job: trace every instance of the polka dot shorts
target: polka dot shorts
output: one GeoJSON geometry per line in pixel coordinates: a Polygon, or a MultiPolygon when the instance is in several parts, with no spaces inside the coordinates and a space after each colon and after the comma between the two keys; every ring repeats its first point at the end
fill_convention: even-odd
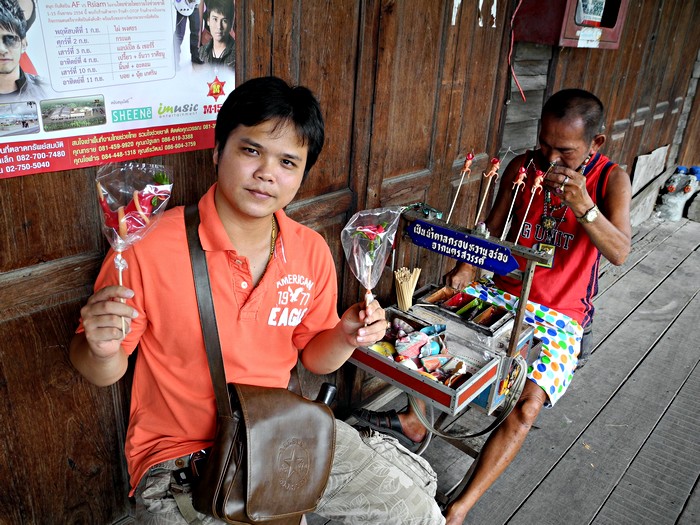
{"type": "MultiPolygon", "coordinates": [[[[572,379],[578,360],[583,329],[577,321],[546,306],[528,301],[525,316],[525,322],[535,327],[534,336],[543,341],[539,357],[528,369],[528,378],[541,387],[548,395],[549,401],[545,406],[552,407],[565,392],[572,379]]],[[[487,302],[504,307],[513,312],[517,307],[519,298],[494,287],[490,281],[473,282],[464,291],[487,302]]]]}

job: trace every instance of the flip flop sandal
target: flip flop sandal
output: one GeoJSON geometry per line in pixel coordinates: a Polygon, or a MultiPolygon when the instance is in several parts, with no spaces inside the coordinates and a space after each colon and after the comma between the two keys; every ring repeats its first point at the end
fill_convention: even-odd
{"type": "Polygon", "coordinates": [[[361,424],[374,430],[388,435],[398,440],[403,446],[412,451],[416,451],[422,443],[413,441],[405,435],[396,410],[391,410],[383,412],[373,411],[365,409],[354,410],[353,415],[361,424]]]}

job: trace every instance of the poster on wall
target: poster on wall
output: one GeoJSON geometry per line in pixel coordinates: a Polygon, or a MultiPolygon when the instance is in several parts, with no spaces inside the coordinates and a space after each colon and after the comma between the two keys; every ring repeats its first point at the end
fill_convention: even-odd
{"type": "Polygon", "coordinates": [[[235,85],[234,0],[0,0],[0,178],[79,168],[114,162],[214,147],[214,120],[223,102],[235,85]]]}

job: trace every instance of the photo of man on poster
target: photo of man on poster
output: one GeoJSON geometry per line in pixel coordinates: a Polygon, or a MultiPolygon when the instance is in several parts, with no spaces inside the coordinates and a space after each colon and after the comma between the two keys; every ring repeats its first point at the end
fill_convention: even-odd
{"type": "Polygon", "coordinates": [[[44,81],[36,75],[24,71],[20,65],[20,59],[27,46],[27,24],[24,12],[16,0],[0,0],[0,101],[40,100],[46,96],[44,81]]]}
{"type": "MultiPolygon", "coordinates": [[[[23,11],[26,23],[26,27],[27,33],[37,19],[37,11],[36,0],[16,0],[22,10],[23,11]]],[[[26,50],[25,50],[20,59],[20,66],[25,73],[37,75],[38,73],[26,50]]]]}
{"type": "Polygon", "coordinates": [[[211,39],[199,49],[199,57],[203,63],[216,66],[222,65],[233,70],[235,67],[235,39],[232,33],[233,32],[234,6],[232,0],[209,0],[206,3],[204,16],[206,27],[211,35],[211,39]]]}

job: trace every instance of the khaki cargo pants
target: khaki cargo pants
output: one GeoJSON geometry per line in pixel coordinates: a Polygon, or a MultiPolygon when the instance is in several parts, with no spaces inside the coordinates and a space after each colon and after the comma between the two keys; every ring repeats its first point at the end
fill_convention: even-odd
{"type": "MultiPolygon", "coordinates": [[[[436,475],[428,463],[422,458],[411,453],[391,437],[372,431],[360,433],[342,421],[337,421],[335,456],[329,481],[316,511],[320,515],[338,522],[350,524],[415,525],[442,525],[445,521],[434,498],[437,485],[436,475]]],[[[197,513],[187,521],[180,512],[174,496],[181,498],[182,488],[174,482],[172,471],[182,467],[184,458],[167,461],[154,466],[146,474],[135,491],[137,523],[157,525],[182,525],[199,522],[204,525],[220,524],[225,522],[197,513]]]]}

